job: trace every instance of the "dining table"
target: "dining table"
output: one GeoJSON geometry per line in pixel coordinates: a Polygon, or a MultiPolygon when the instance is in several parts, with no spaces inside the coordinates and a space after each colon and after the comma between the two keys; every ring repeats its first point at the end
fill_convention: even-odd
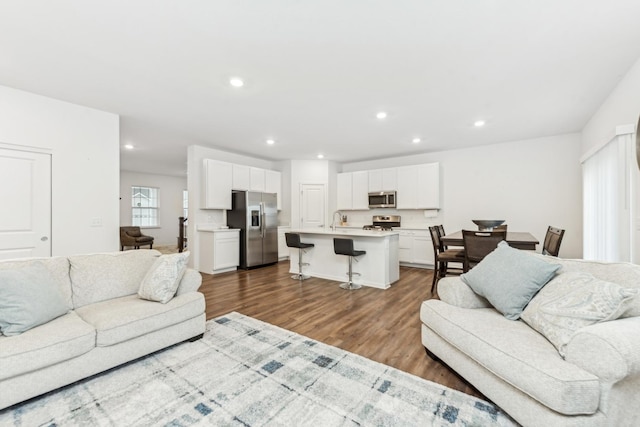
{"type": "MultiPolygon", "coordinates": [[[[536,245],[540,243],[530,232],[517,232],[507,231],[506,241],[511,247],[526,250],[536,250],[536,245]]],[[[441,237],[441,241],[444,246],[464,246],[462,232],[461,230],[460,230],[441,237]]]]}

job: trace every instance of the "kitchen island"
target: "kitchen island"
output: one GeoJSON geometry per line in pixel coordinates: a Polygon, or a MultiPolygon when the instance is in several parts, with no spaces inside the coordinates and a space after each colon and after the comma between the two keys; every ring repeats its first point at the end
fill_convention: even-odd
{"type": "MultiPolygon", "coordinates": [[[[310,263],[303,270],[305,275],[343,282],[347,281],[348,256],[334,254],[333,237],[353,239],[355,249],[367,251],[365,255],[354,258],[353,267],[354,272],[360,273],[360,276],[354,275],[354,282],[366,286],[385,289],[399,279],[399,268],[398,249],[399,233],[395,231],[389,231],[338,229],[334,231],[320,228],[312,229],[293,230],[290,232],[300,234],[301,242],[312,243],[316,246],[305,251],[302,262],[310,263]]],[[[290,249],[290,273],[298,273],[298,249],[290,249]]]]}

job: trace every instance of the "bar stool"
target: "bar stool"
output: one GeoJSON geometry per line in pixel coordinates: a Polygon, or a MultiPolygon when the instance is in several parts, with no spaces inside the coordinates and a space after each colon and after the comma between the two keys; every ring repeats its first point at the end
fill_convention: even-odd
{"type": "Polygon", "coordinates": [[[354,250],[353,243],[353,239],[334,238],[334,250],[335,254],[341,255],[345,255],[349,257],[348,282],[340,284],[340,288],[350,290],[360,289],[362,286],[359,284],[355,284],[352,279],[353,275],[360,275],[360,273],[354,273],[352,270],[352,260],[356,257],[366,254],[366,251],[362,250],[354,250]]]}
{"type": "Polygon", "coordinates": [[[300,235],[296,233],[285,233],[286,242],[287,246],[291,248],[295,248],[299,249],[298,273],[291,276],[292,279],[300,280],[302,281],[311,277],[303,274],[303,266],[309,265],[309,263],[302,263],[302,256],[306,249],[314,247],[314,244],[306,243],[302,243],[300,240],[300,235]]]}

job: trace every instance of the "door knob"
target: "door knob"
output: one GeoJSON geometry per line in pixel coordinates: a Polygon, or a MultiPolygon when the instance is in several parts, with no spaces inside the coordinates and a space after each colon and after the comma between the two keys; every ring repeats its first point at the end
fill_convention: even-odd
{"type": "Polygon", "coordinates": [[[47,242],[48,238],[47,236],[43,236],[42,238],[41,236],[41,241],[45,242],[46,240],[47,242]]]}

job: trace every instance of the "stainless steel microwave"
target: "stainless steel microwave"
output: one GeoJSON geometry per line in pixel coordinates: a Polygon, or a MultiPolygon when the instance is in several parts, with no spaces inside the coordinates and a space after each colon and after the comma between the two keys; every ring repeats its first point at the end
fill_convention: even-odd
{"type": "Polygon", "coordinates": [[[380,192],[369,192],[368,194],[369,208],[396,208],[396,191],[382,191],[380,192]]]}

